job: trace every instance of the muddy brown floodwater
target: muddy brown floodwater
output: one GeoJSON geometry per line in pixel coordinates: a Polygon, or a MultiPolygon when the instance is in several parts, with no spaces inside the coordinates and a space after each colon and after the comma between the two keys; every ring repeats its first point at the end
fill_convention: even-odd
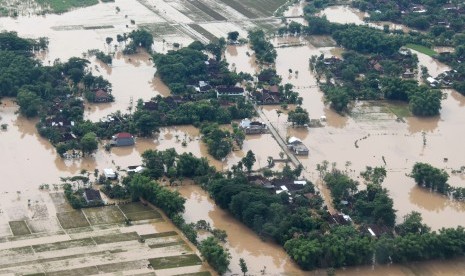
{"type": "Polygon", "coordinates": [[[285,251],[278,245],[268,242],[263,241],[253,232],[225,211],[216,206],[213,200],[199,186],[193,185],[186,185],[179,188],[179,192],[187,199],[186,204],[186,209],[184,216],[187,222],[196,222],[202,219],[210,223],[212,227],[226,230],[228,236],[227,241],[227,245],[232,257],[230,267],[231,271],[226,275],[241,273],[239,265],[239,258],[245,258],[250,275],[261,275],[260,271],[265,268],[266,275],[305,275],[289,258],[285,251]]]}
{"type": "MultiPolygon", "coordinates": [[[[303,99],[303,107],[309,111],[311,118],[327,117],[323,128],[291,128],[287,123],[286,111],[278,117],[277,106],[267,106],[262,108],[267,118],[283,136],[298,136],[310,149],[310,156],[300,159],[305,168],[305,176],[319,184],[315,165],[325,160],[337,163],[337,167],[346,170],[355,179],[365,167],[386,165],[388,172],[384,185],[390,191],[399,218],[412,211],[419,211],[428,225],[435,229],[465,225],[465,205],[417,187],[407,175],[415,162],[427,162],[450,171],[465,165],[463,161],[465,150],[461,145],[463,134],[465,97],[453,90],[443,90],[447,95],[440,116],[427,119],[411,117],[397,123],[387,104],[355,103],[351,116],[341,116],[325,106],[323,94],[316,85],[315,75],[309,69],[308,59],[312,55],[341,53],[341,49],[330,47],[314,47],[301,38],[280,38],[273,41],[275,45],[300,43],[304,46],[277,49],[276,69],[285,82],[292,83],[303,99]],[[422,131],[427,139],[424,146],[422,131]]],[[[1,192],[34,191],[41,183],[57,183],[60,176],[75,175],[83,169],[123,168],[141,163],[140,154],[147,149],[165,149],[173,147],[179,152],[191,152],[197,156],[206,156],[217,169],[223,169],[236,163],[249,148],[257,154],[256,168],[265,166],[267,156],[278,157],[280,150],[271,135],[248,136],[241,151],[231,153],[224,162],[213,160],[200,140],[198,129],[188,126],[164,128],[158,136],[151,139],[138,139],[135,148],[114,148],[109,154],[101,149],[92,156],[77,160],[64,160],[58,157],[49,142],[39,136],[33,122],[15,114],[17,107],[10,99],[2,99],[0,123],[8,123],[8,130],[0,132],[0,172],[2,176],[1,192]],[[181,145],[183,138],[188,142],[186,148],[181,145]]],[[[16,30],[20,35],[34,38],[45,36],[50,37],[50,50],[37,56],[46,64],[58,58],[65,60],[73,56],[80,56],[89,49],[95,48],[108,52],[105,37],[131,31],[138,26],[127,24],[128,18],[137,18],[138,24],[158,24],[164,20],[136,1],[128,0],[81,9],[60,15],[37,16],[0,19],[0,30],[16,30]],[[122,13],[115,13],[116,4],[122,9],[122,13]]],[[[259,237],[214,204],[204,191],[195,186],[184,186],[179,190],[187,199],[185,216],[187,221],[207,220],[215,227],[226,230],[228,234],[228,246],[233,256],[231,263],[232,273],[239,273],[238,258],[244,257],[252,274],[259,274],[265,265],[267,275],[325,275],[325,271],[301,272],[279,246],[261,241],[259,237]]],[[[159,94],[165,96],[169,94],[169,90],[154,74],[155,70],[146,53],[126,57],[116,53],[112,67],[91,59],[92,73],[100,74],[112,82],[116,102],[102,105],[86,104],[85,118],[96,120],[116,110],[128,111],[132,98],[134,106],[138,98],[148,99],[159,94]]],[[[463,259],[445,262],[428,262],[403,266],[377,267],[361,267],[337,271],[338,275],[458,275],[464,272],[463,259]]],[[[248,46],[228,46],[225,56],[232,69],[255,74],[258,70],[252,51],[248,46]]],[[[364,24],[359,14],[347,8],[330,7],[323,12],[332,21],[348,20],[358,24],[364,24]],[[345,13],[351,13],[355,16],[347,17],[345,13]]],[[[448,68],[425,55],[418,54],[420,62],[434,76],[448,68]]],[[[453,186],[464,186],[464,175],[452,175],[450,181],[453,186]]],[[[168,44],[157,41],[154,49],[163,52],[171,48],[168,44]]],[[[301,7],[293,7],[288,13],[299,15],[301,7]]],[[[158,1],[160,8],[168,8],[168,2],[158,1]]],[[[166,38],[173,41],[176,34],[166,38]]]]}

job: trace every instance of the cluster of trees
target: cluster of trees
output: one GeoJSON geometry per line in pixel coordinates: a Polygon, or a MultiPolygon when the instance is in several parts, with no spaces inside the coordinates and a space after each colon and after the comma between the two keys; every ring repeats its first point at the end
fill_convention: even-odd
{"type": "Polygon", "coordinates": [[[453,78],[453,88],[463,94],[465,93],[465,68],[461,65],[465,59],[464,53],[465,48],[463,45],[465,38],[465,17],[464,6],[458,2],[450,1],[422,1],[414,3],[406,1],[396,1],[392,0],[384,1],[371,1],[361,0],[352,2],[353,6],[369,13],[370,15],[369,20],[376,21],[388,21],[400,23],[423,32],[409,31],[409,37],[417,42],[411,42],[429,47],[436,46],[447,46],[456,48],[453,53],[442,53],[436,56],[440,61],[445,62],[455,70],[459,74],[453,78]],[[413,12],[414,7],[423,10],[423,12],[413,12]]]}
{"type": "Polygon", "coordinates": [[[390,35],[383,32],[383,31],[368,27],[351,24],[347,25],[341,25],[337,30],[332,33],[332,36],[336,41],[340,45],[347,49],[356,51],[361,53],[372,54],[379,54],[389,56],[397,52],[401,46],[405,43],[402,35],[390,35]]]}
{"type": "Polygon", "coordinates": [[[465,255],[465,231],[463,227],[442,229],[437,232],[430,232],[429,227],[423,224],[418,213],[413,212],[405,217],[404,222],[396,227],[399,231],[397,236],[383,235],[378,239],[374,239],[362,234],[352,226],[337,226],[324,235],[311,235],[290,239],[284,246],[289,255],[304,269],[312,269],[320,267],[336,267],[367,264],[371,264],[375,260],[378,264],[399,263],[439,259],[447,259],[465,255]]]}
{"type": "Polygon", "coordinates": [[[224,249],[218,240],[214,237],[208,237],[200,242],[199,246],[199,250],[203,258],[221,275],[228,271],[228,269],[230,262],[231,256],[227,249],[224,249]]]}
{"type": "Polygon", "coordinates": [[[277,53],[273,46],[266,38],[265,34],[263,30],[257,30],[253,31],[249,31],[248,36],[249,41],[253,50],[254,50],[256,58],[259,62],[264,63],[274,63],[277,56],[277,53]]]}
{"type": "MultiPolygon", "coordinates": [[[[291,204],[287,193],[282,193],[278,195],[270,193],[262,188],[249,184],[244,174],[236,172],[233,178],[216,177],[203,184],[215,201],[221,208],[226,209],[232,214],[262,237],[271,239],[282,245],[288,240],[296,235],[309,232],[318,228],[321,222],[320,219],[312,217],[308,211],[309,203],[308,199],[304,196],[296,195],[294,203],[291,204]]],[[[301,193],[314,192],[311,182],[301,193]]]]}
{"type": "MultiPolygon", "coordinates": [[[[1,32],[0,37],[1,44],[0,57],[0,96],[16,97],[16,101],[19,106],[19,112],[26,117],[33,117],[40,116],[41,119],[37,126],[40,134],[48,139],[57,147],[63,140],[64,134],[69,133],[74,127],[70,125],[52,126],[50,121],[65,122],[73,122],[78,126],[83,120],[84,104],[77,96],[82,92],[80,84],[84,87],[84,91],[101,88],[110,90],[111,84],[100,76],[96,77],[86,71],[89,61],[74,57],[65,62],[56,59],[51,66],[44,66],[32,57],[32,49],[38,47],[47,47],[46,39],[34,40],[19,38],[15,32],[1,32]]],[[[84,153],[89,153],[96,148],[95,130],[90,129],[82,129],[74,132],[76,138],[60,145],[59,150],[61,154],[70,149],[82,149],[84,153]]]]}
{"type": "Polygon", "coordinates": [[[204,122],[215,122],[221,124],[229,124],[233,120],[238,119],[249,118],[253,116],[255,112],[252,105],[241,98],[234,99],[230,105],[223,107],[217,99],[209,99],[194,101],[185,101],[179,104],[173,103],[172,98],[166,98],[158,97],[153,100],[158,107],[153,110],[146,109],[143,102],[139,100],[136,111],[131,118],[133,124],[131,124],[133,133],[138,133],[143,136],[149,136],[160,127],[174,125],[183,125],[190,124],[197,126],[204,122]]]}
{"type": "Polygon", "coordinates": [[[338,112],[342,112],[346,111],[350,101],[354,99],[369,100],[378,100],[382,99],[397,100],[407,102],[412,113],[417,116],[434,116],[439,114],[441,107],[442,94],[439,90],[431,88],[425,85],[419,85],[417,80],[406,80],[399,78],[405,67],[410,68],[416,68],[419,59],[414,55],[402,55],[398,53],[388,56],[381,56],[375,55],[371,56],[363,55],[353,51],[344,52],[342,60],[328,62],[323,56],[313,56],[310,61],[312,67],[316,70],[318,74],[323,74],[327,80],[321,87],[326,96],[326,101],[330,103],[330,106],[338,112]],[[384,69],[381,71],[377,71],[372,68],[373,63],[379,64],[384,69]]]}
{"type": "Polygon", "coordinates": [[[389,21],[404,24],[410,27],[421,30],[429,30],[429,32],[439,34],[445,33],[445,36],[453,35],[454,32],[462,32],[465,27],[465,16],[458,9],[463,9],[463,5],[459,5],[458,2],[440,1],[421,1],[414,3],[407,1],[396,1],[392,0],[386,1],[373,1],[359,0],[353,2],[353,6],[369,13],[371,21],[389,21]],[[412,12],[416,5],[425,11],[423,12],[412,12]],[[449,22],[449,29],[444,25],[436,24],[438,22],[449,22]],[[448,20],[453,16],[454,20],[448,20]],[[451,34],[447,34],[449,30],[451,34]]]}
{"type": "Polygon", "coordinates": [[[301,105],[303,101],[303,97],[299,97],[299,93],[293,90],[294,86],[289,83],[284,84],[286,85],[281,85],[279,86],[280,100],[285,103],[288,104],[296,104],[301,105]]]}
{"type": "Polygon", "coordinates": [[[131,39],[129,43],[128,42],[123,50],[123,54],[136,54],[139,47],[144,48],[147,52],[151,53],[152,51],[152,46],[154,41],[153,38],[152,34],[146,30],[142,29],[138,29],[133,31],[127,35],[123,33],[123,36],[119,35],[117,37],[117,41],[120,42],[124,41],[126,42],[128,38],[131,39]]]}
{"type": "Polygon", "coordinates": [[[335,169],[325,175],[323,179],[330,190],[334,205],[338,209],[350,214],[357,222],[373,224],[377,224],[383,226],[394,227],[396,217],[392,199],[389,196],[387,189],[381,187],[381,183],[385,175],[385,168],[371,168],[363,173],[365,179],[368,187],[364,190],[358,191],[357,187],[359,183],[353,180],[341,171],[335,169]]]}
{"type": "Polygon", "coordinates": [[[297,106],[296,108],[288,113],[288,122],[291,122],[293,126],[295,125],[299,126],[303,126],[309,123],[310,121],[309,115],[306,109],[302,108],[301,106],[297,106]]]}
{"type": "Polygon", "coordinates": [[[134,174],[131,179],[129,187],[133,199],[137,200],[141,197],[163,210],[168,217],[172,217],[177,214],[184,212],[185,208],[184,204],[186,200],[176,191],[172,191],[160,185],[156,182],[145,176],[140,174],[134,174]]]}
{"type": "Polygon", "coordinates": [[[434,167],[429,164],[425,163],[417,162],[419,163],[415,163],[411,173],[411,177],[415,180],[416,184],[420,186],[442,194],[448,194],[452,188],[447,182],[449,177],[448,173],[443,170],[434,167]]]}
{"type": "Polygon", "coordinates": [[[233,145],[233,141],[232,134],[227,130],[222,130],[217,123],[210,124],[202,124],[200,131],[203,136],[202,139],[206,144],[208,148],[208,153],[214,157],[215,159],[220,160],[224,158],[232,151],[233,145]]]}
{"type": "Polygon", "coordinates": [[[112,57],[110,54],[106,54],[103,52],[97,49],[93,49],[95,50],[88,50],[89,54],[94,55],[95,55],[95,57],[104,63],[108,65],[111,65],[112,63],[112,57]]]}
{"type": "Polygon", "coordinates": [[[72,208],[77,209],[102,206],[104,205],[103,201],[92,201],[88,203],[84,198],[84,196],[83,198],[84,190],[80,188],[76,190],[74,190],[71,184],[67,183],[66,182],[63,186],[65,196],[68,201],[72,207],[72,208]]]}
{"type": "Polygon", "coordinates": [[[146,169],[143,174],[153,179],[158,179],[165,175],[172,179],[185,177],[190,178],[207,175],[212,172],[212,167],[210,167],[206,158],[197,158],[191,153],[178,154],[173,148],[164,151],[150,150],[145,151],[142,155],[143,164],[146,169]]]}
{"type": "Polygon", "coordinates": [[[133,199],[137,200],[141,197],[155,205],[161,209],[171,218],[173,222],[185,235],[191,242],[198,246],[200,252],[203,257],[217,272],[221,274],[225,273],[228,269],[231,257],[228,251],[224,249],[221,243],[225,241],[226,235],[225,231],[210,228],[204,220],[197,223],[187,223],[182,216],[185,208],[184,204],[186,200],[176,191],[172,191],[161,186],[151,179],[157,179],[164,175],[168,176],[170,180],[180,177],[192,177],[205,176],[214,173],[214,169],[208,165],[208,161],[204,158],[196,158],[190,153],[185,153],[178,155],[174,149],[169,149],[164,151],[149,150],[144,152],[142,156],[144,165],[146,168],[142,174],[134,174],[128,177],[124,182],[129,182],[129,189],[132,195],[133,199]],[[197,229],[210,230],[213,236],[205,239],[199,243],[197,239],[197,229]]]}
{"type": "Polygon", "coordinates": [[[196,85],[200,81],[208,81],[212,86],[225,85],[227,86],[234,85],[242,79],[235,73],[229,71],[227,62],[220,59],[223,52],[223,44],[209,44],[205,46],[201,43],[197,41],[185,47],[175,51],[169,51],[165,54],[157,53],[152,57],[157,68],[157,73],[163,81],[167,85],[174,94],[191,94],[195,91],[187,85],[196,85]],[[205,52],[209,52],[219,56],[217,59],[209,59],[205,52]]]}

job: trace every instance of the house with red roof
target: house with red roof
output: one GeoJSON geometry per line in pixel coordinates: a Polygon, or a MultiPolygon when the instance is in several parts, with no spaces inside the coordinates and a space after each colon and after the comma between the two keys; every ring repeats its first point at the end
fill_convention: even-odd
{"type": "Polygon", "coordinates": [[[135,144],[135,140],[133,136],[129,133],[125,132],[120,132],[122,133],[118,133],[113,136],[112,137],[111,144],[118,147],[121,146],[131,146],[135,144]]]}

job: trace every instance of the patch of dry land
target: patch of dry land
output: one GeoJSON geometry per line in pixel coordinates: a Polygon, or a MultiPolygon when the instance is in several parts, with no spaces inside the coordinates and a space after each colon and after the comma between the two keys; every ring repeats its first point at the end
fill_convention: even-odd
{"type": "Polygon", "coordinates": [[[160,212],[139,202],[119,205],[74,210],[67,204],[61,192],[37,192],[25,194],[19,192],[14,194],[5,193],[1,195],[0,228],[0,275],[92,275],[118,272],[118,275],[177,275],[181,274],[198,275],[210,275],[197,254],[160,212]],[[132,221],[131,225],[126,225],[127,218],[132,221]]]}

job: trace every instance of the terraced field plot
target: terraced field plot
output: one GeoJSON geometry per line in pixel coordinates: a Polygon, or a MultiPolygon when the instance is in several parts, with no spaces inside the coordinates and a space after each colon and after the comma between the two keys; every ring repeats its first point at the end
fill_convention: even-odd
{"type": "MultiPolygon", "coordinates": [[[[48,197],[43,197],[44,201],[43,205],[48,204],[47,213],[48,220],[40,219],[11,220],[3,225],[11,230],[0,239],[0,274],[56,276],[54,275],[74,275],[79,276],[112,273],[124,275],[211,275],[203,266],[201,260],[186,242],[175,230],[172,225],[161,226],[165,229],[172,229],[165,232],[156,232],[151,223],[166,224],[161,213],[139,202],[116,206],[109,206],[79,210],[68,209],[67,202],[62,201],[60,195],[54,194],[48,197]],[[42,225],[53,221],[60,231],[54,232],[46,231],[34,233],[41,229],[42,225]],[[124,222],[127,217],[135,221],[133,226],[127,226],[124,222]],[[65,211],[55,214],[53,205],[60,211],[65,211]]],[[[18,201],[18,205],[25,202],[18,201]]]]}
{"type": "Polygon", "coordinates": [[[191,0],[185,1],[181,0],[163,1],[159,2],[155,5],[149,0],[136,0],[158,16],[163,18],[165,22],[159,22],[144,24],[141,26],[152,32],[156,38],[163,39],[167,41],[187,44],[195,40],[205,42],[214,41],[221,37],[226,37],[228,32],[235,31],[239,31],[244,37],[249,29],[261,28],[267,31],[274,31],[278,28],[280,21],[273,17],[274,12],[281,6],[286,3],[286,0],[221,0],[217,1],[211,0],[191,0]],[[210,24],[216,24],[211,31],[210,24]]]}

